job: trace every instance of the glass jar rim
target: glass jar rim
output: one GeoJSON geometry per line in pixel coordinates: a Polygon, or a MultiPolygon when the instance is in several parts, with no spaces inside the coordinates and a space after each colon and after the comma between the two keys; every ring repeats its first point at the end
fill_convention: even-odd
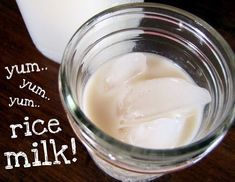
{"type": "MultiPolygon", "coordinates": [[[[128,12],[132,9],[139,8],[155,8],[170,11],[179,14],[192,20],[211,33],[224,48],[231,62],[234,60],[234,55],[232,50],[222,36],[213,28],[207,23],[200,18],[192,14],[181,9],[166,5],[162,4],[154,3],[129,3],[131,4],[120,5],[106,10],[96,15],[90,19],[79,28],[75,33],[69,42],[65,50],[60,69],[59,76],[59,88],[62,101],[65,107],[72,116],[76,122],[79,121],[81,122],[81,128],[83,132],[88,133],[101,140],[104,141],[102,144],[109,149],[114,148],[118,151],[126,153],[130,153],[134,156],[139,156],[143,157],[143,154],[147,154],[147,155],[152,157],[161,155],[168,156],[176,156],[180,154],[184,154],[198,150],[203,149],[212,143],[221,136],[224,136],[229,127],[232,125],[234,116],[235,116],[235,112],[234,105],[235,101],[234,97],[229,109],[232,112],[223,119],[225,121],[221,123],[215,130],[205,137],[195,142],[179,147],[171,149],[155,149],[143,148],[124,143],[110,136],[105,133],[100,129],[93,124],[85,115],[80,108],[73,99],[70,87],[66,77],[66,61],[70,51],[76,46],[77,41],[78,37],[86,33],[86,29],[97,23],[99,18],[105,16],[112,16],[112,13],[124,10],[128,12]],[[67,108],[68,102],[72,103],[73,107],[67,108]]],[[[233,74],[233,88],[232,92],[234,93],[234,87],[235,83],[234,76],[233,74]]],[[[234,64],[231,69],[235,70],[234,64]]]]}

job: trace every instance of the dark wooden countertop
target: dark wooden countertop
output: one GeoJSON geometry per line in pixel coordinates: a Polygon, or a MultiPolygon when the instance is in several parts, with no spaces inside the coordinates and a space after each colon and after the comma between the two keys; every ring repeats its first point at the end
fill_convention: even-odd
{"type": "MultiPolygon", "coordinates": [[[[3,153],[11,151],[14,152],[22,151],[26,153],[30,161],[33,161],[33,153],[30,149],[37,148],[39,153],[39,158],[43,158],[43,148],[39,141],[44,140],[54,139],[58,148],[65,144],[71,148],[65,152],[67,159],[71,159],[75,156],[72,153],[70,139],[75,136],[67,120],[59,98],[57,78],[58,75],[59,65],[44,57],[35,47],[30,38],[15,1],[11,0],[0,0],[0,42],[0,106],[0,181],[77,181],[81,182],[106,181],[115,181],[100,170],[96,166],[89,156],[86,150],[80,142],[76,140],[77,148],[76,152],[77,162],[66,165],[65,164],[48,166],[32,167],[27,168],[21,167],[6,170],[7,160],[3,153]],[[24,131],[17,130],[18,138],[11,138],[10,124],[23,124],[25,116],[28,116],[30,125],[37,119],[41,119],[45,121],[45,127],[50,119],[55,118],[59,120],[62,131],[56,134],[46,133],[42,135],[24,136],[24,131]],[[10,80],[6,79],[7,73],[5,67],[22,64],[35,61],[41,67],[47,67],[48,70],[35,73],[14,75],[10,80]],[[21,83],[23,78],[44,88],[50,100],[45,100],[25,89],[18,89],[21,83]],[[33,107],[15,106],[9,107],[9,97],[28,98],[33,100],[41,106],[39,108],[33,107]],[[32,147],[32,142],[38,142],[38,147],[32,147]]],[[[201,161],[190,168],[164,176],[155,181],[164,182],[182,182],[186,181],[195,182],[227,182],[235,180],[235,127],[233,126],[230,130],[225,138],[219,146],[201,161]]],[[[157,2],[169,4],[186,10],[197,15],[206,21],[219,31],[228,42],[234,51],[235,49],[235,4],[233,0],[217,0],[213,1],[201,0],[194,1],[178,0],[162,1],[157,2]]],[[[48,147],[49,160],[53,152],[52,148],[48,147]]]]}

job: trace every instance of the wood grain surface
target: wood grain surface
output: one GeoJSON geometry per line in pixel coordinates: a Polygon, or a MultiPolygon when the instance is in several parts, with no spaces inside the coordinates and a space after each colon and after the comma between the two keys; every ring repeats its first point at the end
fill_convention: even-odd
{"type": "MultiPolygon", "coordinates": [[[[66,145],[71,146],[65,153],[68,159],[72,159],[74,156],[72,152],[70,139],[75,136],[68,122],[59,97],[57,78],[58,76],[59,65],[44,57],[35,47],[31,40],[15,1],[11,0],[1,0],[0,3],[0,91],[0,181],[52,181],[91,182],[95,181],[104,182],[109,182],[116,181],[99,170],[89,156],[84,146],[76,139],[76,153],[77,161],[67,165],[63,163],[59,165],[45,166],[25,168],[21,167],[7,170],[5,168],[7,161],[4,152],[12,151],[16,152],[23,151],[28,155],[29,161],[33,161],[32,143],[44,140],[54,139],[58,148],[62,145],[66,145]],[[11,130],[9,126],[12,124],[23,123],[25,115],[29,117],[29,124],[37,119],[41,119],[45,121],[45,127],[50,119],[55,118],[59,120],[62,131],[56,134],[46,133],[42,135],[24,136],[24,130],[17,131],[18,138],[11,139],[11,130]],[[30,62],[35,62],[41,67],[48,67],[47,71],[36,72],[28,74],[14,74],[11,79],[6,79],[7,72],[5,68],[7,66],[19,65],[30,62]],[[22,84],[22,79],[28,80],[46,90],[46,94],[51,100],[46,100],[26,89],[19,89],[19,85],[22,84]],[[27,98],[35,101],[40,107],[31,107],[17,106],[9,107],[9,97],[27,98]]],[[[154,181],[163,182],[182,182],[186,181],[195,182],[208,182],[235,181],[235,127],[233,126],[219,146],[201,161],[190,168],[164,176],[154,181]]],[[[221,33],[228,42],[234,51],[235,49],[235,4],[233,0],[217,0],[213,1],[199,0],[195,1],[179,0],[172,0],[170,1],[157,1],[181,8],[195,14],[205,20],[221,33]]],[[[42,145],[38,145],[39,158],[43,158],[42,145]]],[[[49,160],[53,155],[51,146],[49,146],[49,160]]]]}

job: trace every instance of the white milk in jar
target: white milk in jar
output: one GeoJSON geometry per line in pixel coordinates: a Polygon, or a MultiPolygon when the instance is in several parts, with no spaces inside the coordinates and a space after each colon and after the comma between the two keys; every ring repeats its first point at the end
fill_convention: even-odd
{"type": "Polygon", "coordinates": [[[135,53],[129,53],[113,59],[104,64],[96,71],[92,75],[85,87],[83,103],[83,109],[88,118],[98,127],[106,133],[117,139],[129,144],[145,148],[166,149],[182,146],[192,142],[200,127],[202,120],[203,112],[205,105],[211,101],[211,96],[207,90],[197,85],[186,71],[181,68],[172,61],[162,56],[146,53],[137,52],[135,53]]]}

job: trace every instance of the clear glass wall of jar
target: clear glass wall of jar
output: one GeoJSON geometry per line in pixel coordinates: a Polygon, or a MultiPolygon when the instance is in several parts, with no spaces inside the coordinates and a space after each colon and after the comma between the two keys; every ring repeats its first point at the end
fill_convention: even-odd
{"type": "Polygon", "coordinates": [[[235,82],[235,64],[233,51],[222,37],[209,25],[199,18],[187,12],[173,7],[157,4],[139,3],[141,4],[131,4],[115,7],[105,11],[97,15],[85,23],[75,34],[69,43],[64,54],[59,77],[59,81],[61,97],[70,122],[75,132],[87,149],[91,156],[99,167],[114,178],[124,181],[141,181],[153,179],[167,173],[187,167],[192,165],[201,159],[211,151],[222,140],[233,121],[235,112],[234,108],[235,82]],[[141,148],[123,143],[107,135],[98,128],[84,115],[82,99],[85,85],[92,74],[104,63],[114,57],[131,52],[145,52],[157,54],[168,58],[172,60],[181,67],[186,70],[198,85],[209,90],[212,97],[212,102],[204,109],[203,121],[199,131],[192,143],[178,148],[163,150],[141,148]]]}

